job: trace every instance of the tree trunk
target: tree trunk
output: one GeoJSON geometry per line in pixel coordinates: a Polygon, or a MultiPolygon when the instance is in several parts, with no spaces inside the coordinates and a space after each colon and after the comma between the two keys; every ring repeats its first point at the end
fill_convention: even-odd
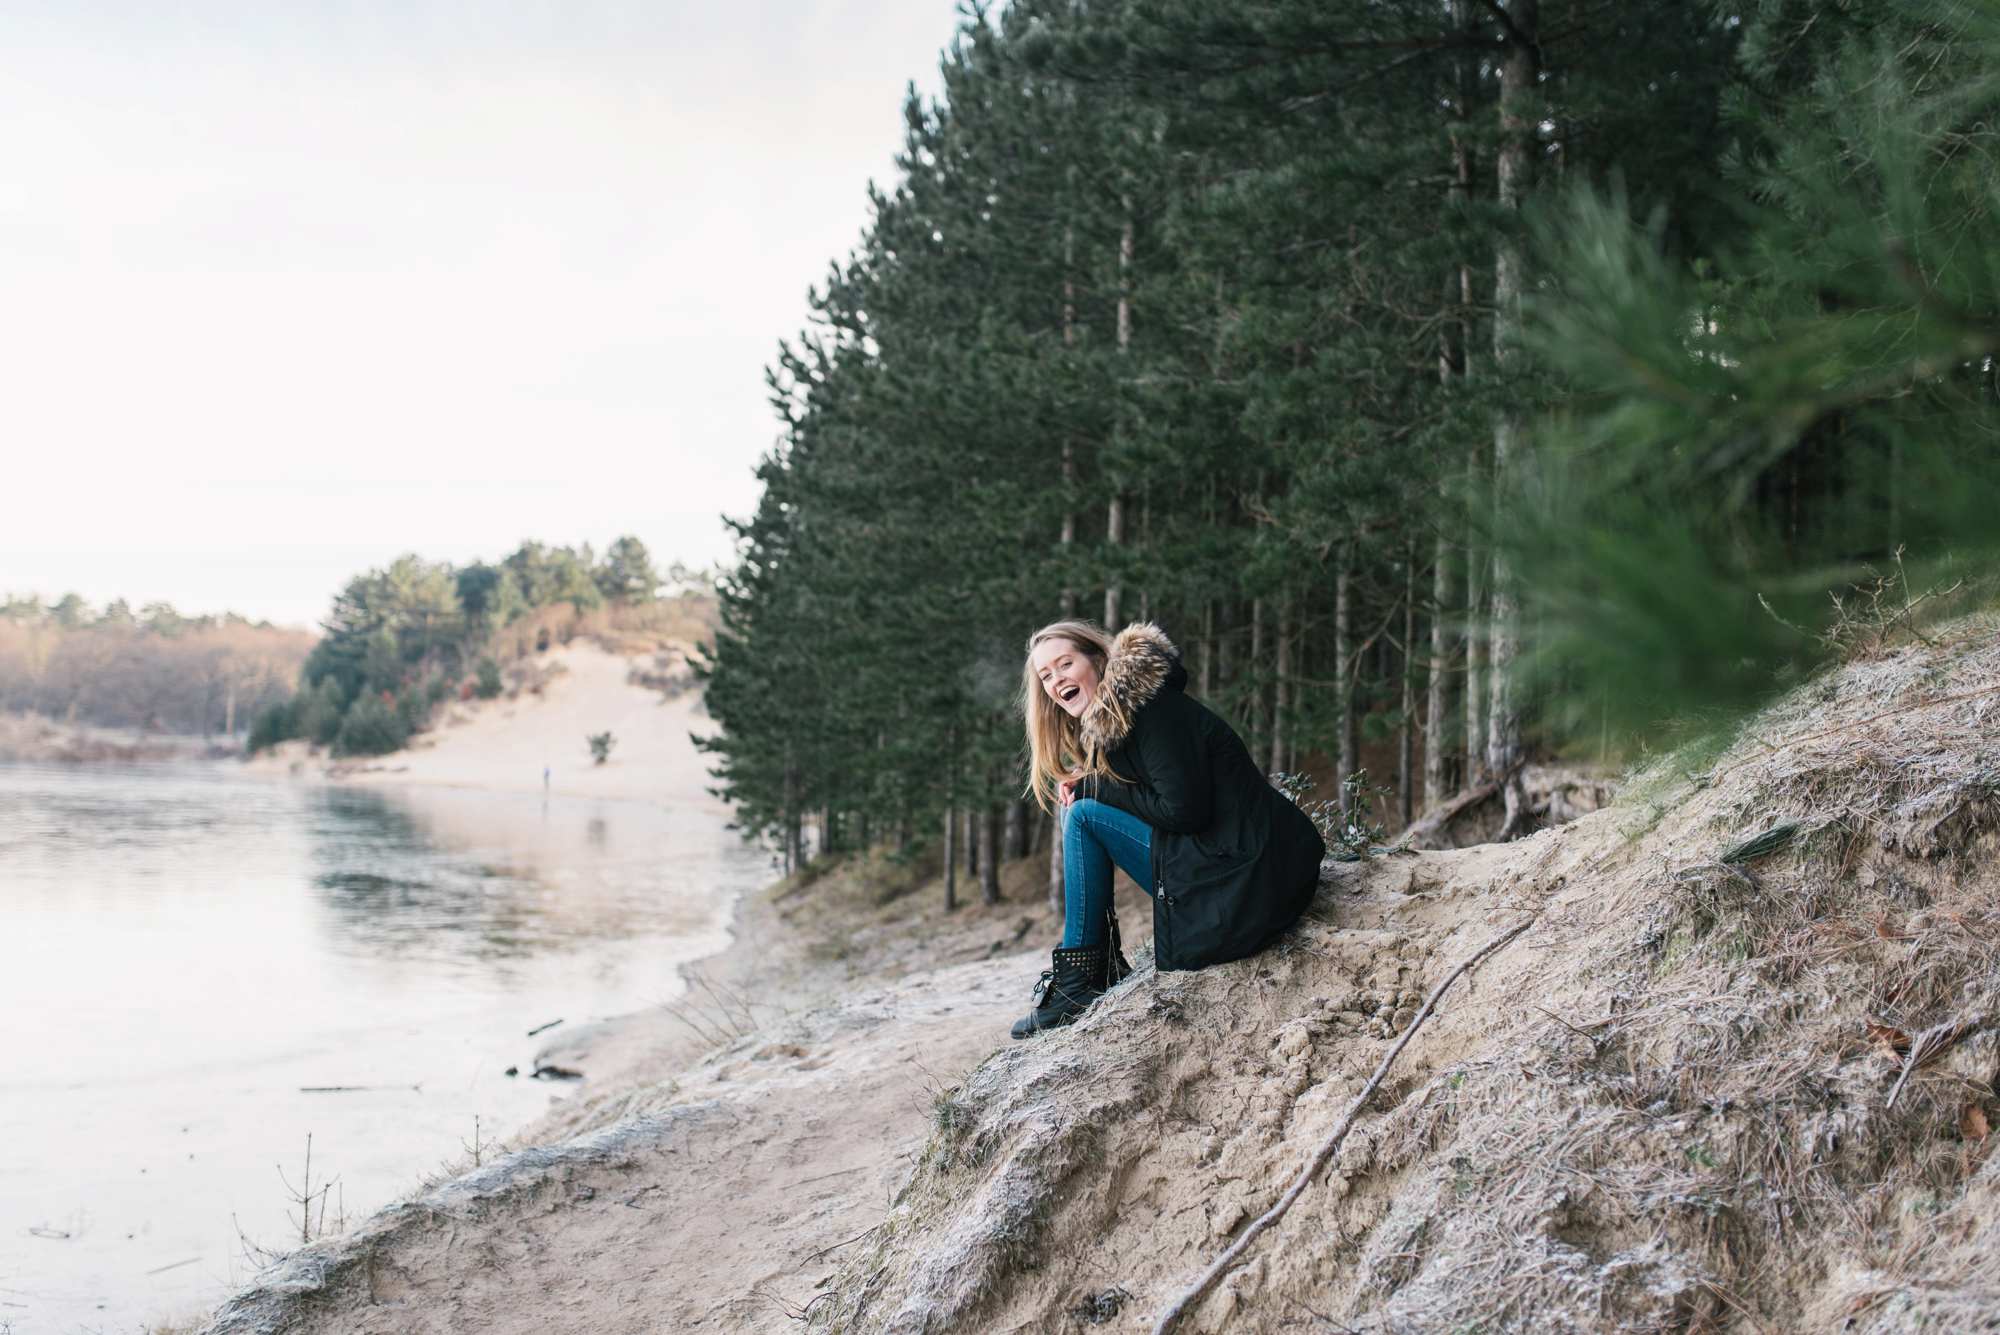
{"type": "Polygon", "coordinates": [[[947,912],[954,911],[957,906],[956,888],[958,867],[956,852],[956,838],[958,823],[956,811],[949,804],[945,809],[943,819],[942,859],[944,882],[944,907],[947,912]]]}
{"type": "Polygon", "coordinates": [[[1415,543],[1413,539],[1406,547],[1403,631],[1403,653],[1400,710],[1401,716],[1398,785],[1402,825],[1408,825],[1414,816],[1415,780],[1415,725],[1416,615],[1415,543]]]}
{"type": "MultiPolygon", "coordinates": [[[[1514,31],[1501,67],[1499,106],[1500,141],[1496,159],[1497,201],[1503,209],[1518,210],[1531,182],[1538,60],[1538,0],[1512,0],[1508,11],[1514,31]]],[[[1513,774],[1521,753],[1521,722],[1514,692],[1513,665],[1518,652],[1516,579],[1503,550],[1493,552],[1486,764],[1494,775],[1513,774]]],[[[1517,235],[1504,229],[1496,249],[1494,304],[1494,358],[1496,370],[1503,372],[1512,359],[1520,326],[1524,255],[1517,235]]],[[[1524,462],[1517,456],[1519,423],[1503,408],[1495,420],[1493,469],[1495,498],[1506,496],[1524,462]]],[[[1503,839],[1518,833],[1525,814],[1525,798],[1519,780],[1506,783],[1503,839]]]]}
{"type": "MultiPolygon", "coordinates": [[[[1151,549],[1151,509],[1149,489],[1142,489],[1139,530],[1137,545],[1139,561],[1143,569],[1147,560],[1146,554],[1151,549]]],[[[1141,584],[1138,596],[1139,602],[1138,621],[1150,623],[1155,619],[1151,603],[1149,586],[1141,584]]]]}
{"type": "Polygon", "coordinates": [[[1213,600],[1204,600],[1202,606],[1201,631],[1197,646],[1197,695],[1206,702],[1212,698],[1214,660],[1215,656],[1215,621],[1213,600]]]}
{"type": "Polygon", "coordinates": [[[980,884],[983,903],[990,906],[1000,902],[998,843],[1000,828],[1000,815],[996,806],[988,804],[979,811],[979,842],[980,884]]]}
{"type": "MultiPolygon", "coordinates": [[[[1470,104],[1474,93],[1477,62],[1470,54],[1463,54],[1454,62],[1455,100],[1451,138],[1454,177],[1451,190],[1461,211],[1469,204],[1474,180],[1474,167],[1469,130],[1470,104]]],[[[1468,379],[1473,373],[1473,355],[1474,269],[1468,257],[1462,257],[1457,274],[1460,315],[1457,324],[1457,376],[1468,379]]],[[[1462,33],[1473,27],[1475,0],[1452,0],[1453,21],[1462,33]]]]}
{"type": "Polygon", "coordinates": [[[1286,757],[1286,739],[1290,701],[1291,606],[1289,597],[1280,598],[1278,615],[1273,719],[1267,773],[1283,773],[1286,757]]]}
{"type": "Polygon", "coordinates": [[[1225,601],[1220,607],[1217,614],[1216,657],[1216,680],[1219,687],[1225,690],[1229,689],[1236,678],[1234,669],[1235,659],[1232,621],[1229,604],[1225,601]]]}
{"type": "Polygon", "coordinates": [[[965,871],[969,881],[980,874],[981,864],[978,829],[980,819],[977,807],[968,806],[964,813],[964,841],[965,871]]]}
{"type": "Polygon", "coordinates": [[[1245,674],[1251,694],[1248,709],[1248,720],[1250,735],[1250,748],[1254,754],[1266,736],[1263,685],[1261,671],[1264,648],[1264,603],[1262,598],[1252,598],[1251,637],[1248,669],[1245,674]]]}
{"type": "Polygon", "coordinates": [[[1344,546],[1338,553],[1335,583],[1335,612],[1334,621],[1338,738],[1335,780],[1340,808],[1344,814],[1350,814],[1351,795],[1348,782],[1358,767],[1358,720],[1355,708],[1355,677],[1359,667],[1351,642],[1351,590],[1350,551],[1344,546]]]}
{"type": "Polygon", "coordinates": [[[1427,811],[1445,799],[1448,782],[1446,765],[1449,706],[1447,679],[1450,645],[1446,609],[1450,606],[1451,590],[1448,544],[1441,530],[1434,541],[1430,618],[1430,638],[1425,707],[1425,744],[1423,770],[1423,805],[1427,811]]]}
{"type": "Polygon", "coordinates": [[[1018,799],[1011,799],[1004,805],[1004,858],[1016,860],[1026,856],[1028,850],[1027,823],[1024,803],[1018,799]]]}
{"type": "MultiPolygon", "coordinates": [[[[1470,525],[1463,555],[1466,574],[1465,618],[1462,622],[1465,652],[1462,788],[1471,788],[1484,771],[1484,680],[1481,669],[1485,646],[1483,578],[1485,556],[1470,525]]],[[[1454,126],[1451,139],[1454,181],[1452,191],[1461,210],[1470,203],[1475,173],[1469,126],[1476,71],[1475,58],[1463,54],[1455,63],[1454,126]]],[[[1457,375],[1464,381],[1474,376],[1474,269],[1469,256],[1462,256],[1457,275],[1459,318],[1456,329],[1457,375]]],[[[1483,494],[1483,446],[1474,440],[1466,462],[1466,505],[1477,506],[1483,494]]],[[[1453,0],[1453,18],[1459,32],[1473,27],[1475,0],[1453,0]]],[[[1439,602],[1440,612],[1451,604],[1439,602]]]]}
{"type": "MultiPolygon", "coordinates": [[[[1066,432],[1061,443],[1060,471],[1063,499],[1060,539],[1065,577],[1060,596],[1061,616],[1066,619],[1075,617],[1077,609],[1077,591],[1068,581],[1076,535],[1075,490],[1076,470],[1074,438],[1066,432]]],[[[1069,223],[1064,228],[1063,257],[1062,345],[1067,352],[1074,349],[1076,339],[1075,321],[1074,254],[1074,223],[1069,223]]]]}
{"type": "MultiPolygon", "coordinates": [[[[1114,570],[1108,577],[1104,602],[1103,625],[1114,634],[1120,628],[1122,589],[1114,570]]],[[[1107,546],[1115,549],[1124,543],[1124,504],[1122,495],[1114,494],[1108,503],[1106,537],[1107,546]]]]}
{"type": "MultiPolygon", "coordinates": [[[[1119,293],[1116,314],[1116,341],[1121,359],[1129,355],[1132,331],[1132,267],[1135,244],[1135,223],[1131,197],[1121,196],[1124,218],[1119,247],[1119,293]]],[[[1124,543],[1125,515],[1124,496],[1115,489],[1108,506],[1106,538],[1107,545],[1115,549],[1124,543]]],[[[1115,570],[1106,583],[1104,626],[1114,633],[1120,628],[1122,588],[1115,570]]]]}

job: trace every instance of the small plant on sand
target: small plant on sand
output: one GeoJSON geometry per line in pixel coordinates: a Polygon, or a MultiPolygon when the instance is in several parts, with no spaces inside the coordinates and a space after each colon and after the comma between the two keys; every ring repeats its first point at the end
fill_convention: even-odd
{"type": "Polygon", "coordinates": [[[595,764],[602,765],[607,762],[612,749],[615,744],[615,738],[611,732],[607,731],[601,733],[588,735],[586,741],[595,764]]]}
{"type": "Polygon", "coordinates": [[[295,1222],[299,1225],[301,1245],[309,1244],[317,1237],[326,1235],[326,1214],[329,1195],[341,1181],[337,1176],[314,1190],[312,1176],[312,1137],[309,1132],[306,1138],[305,1161],[301,1185],[295,1187],[286,1176],[281,1165],[276,1169],[294,1203],[301,1208],[295,1222]],[[315,1200],[318,1206],[317,1218],[314,1213],[315,1200]]]}
{"type": "Polygon", "coordinates": [[[1299,806],[1313,822],[1325,842],[1329,856],[1338,861],[1357,861],[1382,850],[1388,835],[1378,816],[1378,807],[1391,796],[1389,788],[1373,783],[1365,769],[1357,769],[1343,781],[1339,798],[1307,800],[1317,782],[1305,773],[1279,773],[1272,776],[1273,785],[1299,806]]]}
{"type": "Polygon", "coordinates": [[[482,1140],[481,1118],[475,1113],[472,1140],[468,1142],[461,1140],[461,1146],[470,1157],[472,1166],[476,1168],[482,1166],[484,1157],[495,1147],[491,1140],[482,1140]]]}
{"type": "MultiPolygon", "coordinates": [[[[305,1163],[301,1183],[295,1187],[280,1164],[275,1166],[289,1198],[299,1209],[298,1214],[286,1216],[299,1230],[299,1245],[305,1246],[322,1237],[345,1232],[348,1222],[344,1207],[344,1188],[338,1175],[315,1186],[312,1176],[312,1135],[306,1136],[305,1163]],[[329,1199],[339,1187],[333,1219],[330,1226],[327,1215],[329,1199]]],[[[231,1215],[245,1261],[259,1268],[272,1264],[286,1254],[283,1250],[265,1247],[251,1240],[231,1215]]]]}

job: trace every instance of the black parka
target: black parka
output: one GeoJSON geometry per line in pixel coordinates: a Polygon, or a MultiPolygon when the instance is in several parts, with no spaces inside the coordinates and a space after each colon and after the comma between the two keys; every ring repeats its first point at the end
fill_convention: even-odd
{"type": "Polygon", "coordinates": [[[1313,824],[1298,806],[1271,786],[1232,727],[1185,692],[1188,676],[1172,643],[1156,625],[1139,622],[1115,637],[1098,691],[1079,722],[1084,745],[1100,748],[1119,782],[1095,780],[1083,792],[1151,825],[1156,964],[1162,970],[1192,969],[1256,954],[1295,922],[1314,896],[1325,846],[1313,824]]]}

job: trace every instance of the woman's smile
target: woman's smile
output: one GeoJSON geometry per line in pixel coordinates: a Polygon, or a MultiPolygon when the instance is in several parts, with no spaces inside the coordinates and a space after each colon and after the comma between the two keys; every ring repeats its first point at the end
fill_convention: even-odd
{"type": "Polygon", "coordinates": [[[1052,638],[1037,646],[1033,655],[1033,666],[1045,692],[1067,713],[1074,717],[1080,716],[1094,696],[1099,680],[1097,669],[1091,659],[1072,642],[1064,639],[1052,638]]]}

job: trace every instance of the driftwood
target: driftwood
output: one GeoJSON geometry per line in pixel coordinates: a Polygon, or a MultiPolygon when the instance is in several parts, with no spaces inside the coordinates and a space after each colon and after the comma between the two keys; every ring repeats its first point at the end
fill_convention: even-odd
{"type": "Polygon", "coordinates": [[[1259,1234],[1280,1220],[1335,1154],[1363,1110],[1410,1039],[1432,1012],[1441,995],[1463,974],[1526,931],[1534,921],[1531,917],[1502,934],[1462,962],[1430,992],[1419,1012],[1381,1062],[1332,1132],[1322,1141],[1279,1201],[1246,1228],[1241,1236],[1217,1258],[1199,1278],[1167,1307],[1153,1326],[1153,1335],[1168,1335],[1180,1319],[1233,1267],[1259,1234]]]}
{"type": "Polygon", "coordinates": [[[1397,838],[1397,846],[1407,846],[1417,839],[1431,837],[1444,829],[1462,813],[1500,794],[1506,784],[1512,781],[1525,762],[1518,762],[1512,768],[1476,787],[1470,788],[1449,799],[1410,824],[1397,838]]]}

